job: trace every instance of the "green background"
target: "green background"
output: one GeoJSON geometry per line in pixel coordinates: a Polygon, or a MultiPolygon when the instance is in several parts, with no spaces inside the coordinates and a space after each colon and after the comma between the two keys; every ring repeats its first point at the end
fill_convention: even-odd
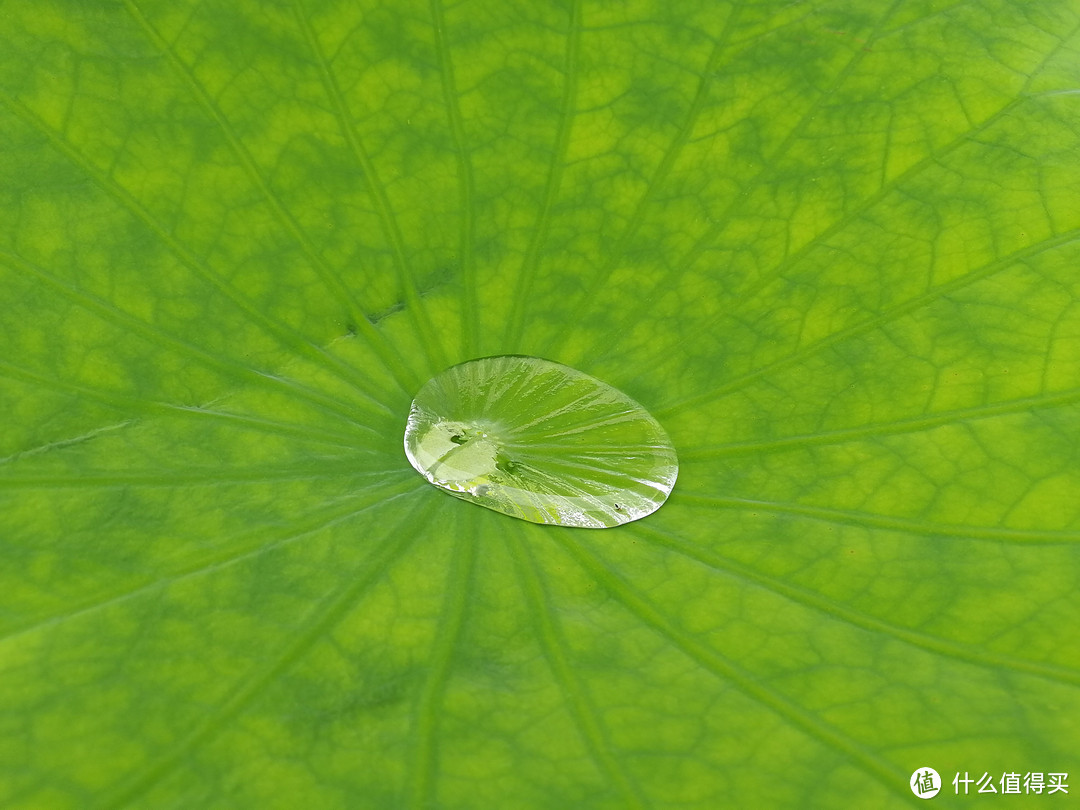
{"type": "MultiPolygon", "coordinates": [[[[722,2],[219,0],[9,0],[0,4],[0,800],[3,808],[566,808],[893,807],[917,803],[906,783],[917,766],[953,773],[1076,772],[1080,733],[1080,8],[1076,1],[722,2]],[[400,439],[412,393],[447,364],[495,353],[529,353],[572,365],[627,392],[661,420],[681,454],[675,494],[653,517],[609,531],[535,526],[450,498],[410,470],[400,439]]],[[[994,807],[1066,805],[1060,795],[993,799],[994,807]]]]}

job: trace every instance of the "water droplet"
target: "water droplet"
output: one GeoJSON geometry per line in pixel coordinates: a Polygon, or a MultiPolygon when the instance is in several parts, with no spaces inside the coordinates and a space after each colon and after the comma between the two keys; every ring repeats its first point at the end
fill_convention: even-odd
{"type": "Polygon", "coordinates": [[[405,452],[412,466],[431,483],[458,497],[511,516],[536,523],[595,528],[612,527],[645,517],[658,509],[669,496],[678,475],[677,455],[664,429],[640,404],[606,383],[567,366],[530,356],[495,356],[469,361],[449,368],[426,383],[414,398],[405,432],[405,452]]]}

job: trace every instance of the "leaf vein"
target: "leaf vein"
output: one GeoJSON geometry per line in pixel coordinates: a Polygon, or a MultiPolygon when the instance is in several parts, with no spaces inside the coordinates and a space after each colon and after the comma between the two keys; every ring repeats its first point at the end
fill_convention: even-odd
{"type": "Polygon", "coordinates": [[[1074,686],[1080,686],[1080,671],[1058,666],[1023,660],[988,652],[983,645],[967,645],[922,632],[901,627],[861,611],[851,609],[820,594],[756,572],[753,568],[716,554],[668,531],[649,526],[631,525],[630,531],[645,540],[733,578],[762,588],[795,603],[869,632],[883,634],[920,649],[965,663],[991,669],[998,668],[1074,686]]]}
{"type": "Polygon", "coordinates": [[[621,796],[625,808],[643,808],[647,806],[638,787],[625,772],[614,755],[614,747],[602,724],[597,711],[585,687],[576,676],[568,656],[566,641],[551,604],[539,565],[524,539],[520,527],[514,527],[518,529],[516,538],[507,542],[522,591],[536,622],[541,649],[563,696],[567,707],[596,765],[621,796]]]}
{"type": "MultiPolygon", "coordinates": [[[[355,575],[347,579],[344,585],[322,602],[304,621],[301,629],[277,654],[267,667],[255,667],[230,690],[223,701],[172,748],[131,775],[113,790],[112,794],[99,803],[98,807],[113,810],[130,805],[179,766],[186,754],[214,737],[280,675],[294,665],[312,645],[334,628],[363,597],[371,586],[390,568],[414,540],[415,534],[405,531],[390,531],[381,542],[372,545],[373,551],[364,559],[355,575]]],[[[421,512],[428,516],[438,499],[431,499],[421,512]]]]}
{"type": "Polygon", "coordinates": [[[692,507],[707,508],[725,508],[797,515],[820,521],[846,525],[863,526],[926,536],[933,536],[964,540],[1020,543],[1026,545],[1056,545],[1080,542],[1080,533],[1046,530],[1033,530],[939,524],[930,522],[863,512],[856,510],[843,510],[831,508],[697,494],[683,490],[678,496],[678,501],[692,507]]]}
{"type": "MultiPolygon", "coordinates": [[[[428,670],[417,704],[413,725],[414,746],[412,776],[409,780],[409,806],[419,810],[438,804],[434,795],[438,750],[439,714],[456,649],[459,644],[466,618],[475,561],[475,544],[472,538],[459,532],[454,543],[452,562],[447,577],[446,592],[428,670]]],[[[458,522],[464,519],[463,510],[454,510],[458,522]]]]}
{"type": "Polygon", "coordinates": [[[503,344],[513,351],[520,343],[524,329],[525,314],[531,299],[531,291],[542,248],[547,239],[553,207],[559,192],[574,116],[579,68],[578,63],[582,23],[582,0],[571,0],[564,60],[564,83],[559,120],[539,212],[520,268],[503,344]]]}
{"type": "Polygon", "coordinates": [[[664,614],[649,600],[579,543],[572,542],[564,535],[554,535],[556,542],[602,587],[631,613],[669,642],[682,653],[719,679],[735,687],[747,697],[788,722],[821,745],[841,754],[898,796],[904,795],[900,787],[906,783],[906,773],[881,758],[866,746],[819,719],[782,694],[766,686],[757,678],[726,658],[692,634],[686,632],[664,614]]]}
{"type": "Polygon", "coordinates": [[[411,391],[411,380],[401,374],[401,359],[391,357],[385,337],[377,330],[353,293],[344,283],[339,273],[329,267],[290,211],[271,187],[230,122],[174,49],[147,20],[133,0],[123,0],[125,6],[150,41],[166,59],[175,72],[185,81],[195,99],[218,127],[249,178],[269,205],[278,221],[301,248],[327,289],[344,302],[357,329],[395,377],[395,381],[407,392],[411,391]]]}
{"type": "MultiPolygon", "coordinates": [[[[417,287],[413,269],[406,255],[401,230],[385,188],[356,129],[350,109],[334,73],[323,52],[301,0],[293,0],[293,9],[304,38],[317,66],[322,84],[329,99],[343,136],[363,174],[392,252],[407,310],[421,337],[429,368],[427,373],[432,374],[448,365],[442,345],[433,327],[417,287]]],[[[405,389],[411,392],[417,386],[410,380],[405,389]]]]}

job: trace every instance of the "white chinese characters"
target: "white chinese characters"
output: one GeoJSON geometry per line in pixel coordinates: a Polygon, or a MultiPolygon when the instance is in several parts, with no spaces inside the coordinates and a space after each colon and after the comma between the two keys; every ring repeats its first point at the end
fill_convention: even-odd
{"type": "Polygon", "coordinates": [[[997,779],[988,772],[984,772],[980,778],[972,778],[966,770],[962,777],[958,771],[952,781],[956,795],[968,795],[972,793],[989,794],[1047,794],[1059,793],[1068,794],[1068,772],[1029,772],[1022,775],[1018,772],[1005,772],[997,779]]]}

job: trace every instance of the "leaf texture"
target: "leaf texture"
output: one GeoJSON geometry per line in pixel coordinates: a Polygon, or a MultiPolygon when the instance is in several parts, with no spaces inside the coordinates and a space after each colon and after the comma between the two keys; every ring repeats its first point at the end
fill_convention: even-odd
{"type": "Polygon", "coordinates": [[[467,2],[8,0],[0,17],[0,563],[0,805],[6,808],[527,808],[900,807],[912,799],[908,775],[924,765],[951,774],[1068,771],[1080,741],[1080,410],[1080,8],[1074,0],[958,2],[467,2]],[[401,449],[410,400],[423,383],[452,364],[497,353],[549,357],[613,384],[658,417],[680,455],[679,485],[648,519],[600,532],[523,523],[447,496],[415,474],[401,449]]]}

